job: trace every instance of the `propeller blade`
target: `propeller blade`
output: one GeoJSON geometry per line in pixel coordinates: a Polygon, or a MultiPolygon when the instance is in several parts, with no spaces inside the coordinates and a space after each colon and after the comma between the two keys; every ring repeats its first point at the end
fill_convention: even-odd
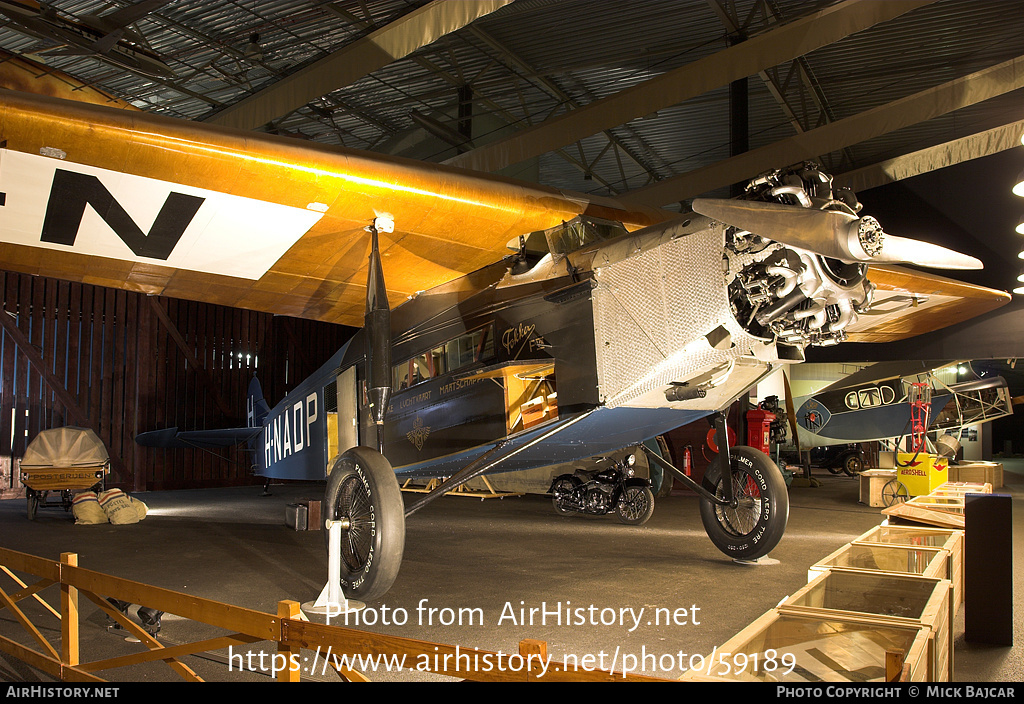
{"type": "Polygon", "coordinates": [[[823,256],[848,262],[881,263],[909,263],[940,269],[981,269],[983,265],[978,259],[941,246],[886,234],[874,219],[869,217],[860,218],[842,211],[812,209],[769,202],[714,199],[696,199],[692,206],[695,212],[777,242],[815,252],[823,256]]]}
{"type": "Polygon", "coordinates": [[[914,263],[935,268],[950,269],[982,269],[983,265],[981,261],[975,258],[938,245],[922,241],[885,234],[883,251],[871,260],[876,262],[897,263],[914,263]]]}

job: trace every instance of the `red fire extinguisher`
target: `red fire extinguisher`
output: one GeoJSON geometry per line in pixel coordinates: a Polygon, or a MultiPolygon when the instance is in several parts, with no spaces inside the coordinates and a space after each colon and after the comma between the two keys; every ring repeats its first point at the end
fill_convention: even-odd
{"type": "Polygon", "coordinates": [[[686,445],[683,451],[682,458],[682,471],[687,477],[691,476],[692,466],[692,454],[691,445],[686,445]]]}

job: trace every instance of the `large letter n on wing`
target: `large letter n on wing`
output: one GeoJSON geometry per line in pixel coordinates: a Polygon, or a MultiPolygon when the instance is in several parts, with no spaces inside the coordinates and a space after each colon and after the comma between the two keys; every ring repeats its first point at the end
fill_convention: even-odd
{"type": "Polygon", "coordinates": [[[147,235],[141,229],[96,176],[56,169],[54,175],[41,235],[41,241],[70,246],[74,245],[84,213],[86,205],[90,205],[96,212],[132,251],[137,256],[163,260],[167,259],[205,199],[200,197],[170,192],[147,235]]]}

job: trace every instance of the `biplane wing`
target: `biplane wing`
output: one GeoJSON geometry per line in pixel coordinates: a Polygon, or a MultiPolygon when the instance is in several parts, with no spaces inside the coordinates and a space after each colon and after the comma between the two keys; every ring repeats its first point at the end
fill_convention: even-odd
{"type": "MultiPolygon", "coordinates": [[[[370,237],[364,228],[382,213],[395,220],[394,234],[381,233],[380,245],[391,303],[490,264],[507,252],[507,242],[584,214],[619,221],[630,231],[680,216],[667,210],[629,207],[618,202],[455,168],[248,132],[18,92],[1,91],[0,102],[0,269],[358,326],[362,324],[370,237]]],[[[979,314],[1009,300],[1007,294],[885,265],[878,289],[916,298],[903,309],[861,318],[857,335],[907,336],[979,314]]]]}

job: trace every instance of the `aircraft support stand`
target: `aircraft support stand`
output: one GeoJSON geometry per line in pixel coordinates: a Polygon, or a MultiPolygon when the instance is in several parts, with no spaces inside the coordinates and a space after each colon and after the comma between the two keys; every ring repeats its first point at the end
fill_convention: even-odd
{"type": "Polygon", "coordinates": [[[325,524],[329,534],[329,544],[328,581],[316,601],[302,605],[302,611],[326,616],[329,623],[332,618],[365,608],[365,604],[359,601],[347,599],[342,589],[340,580],[341,570],[341,559],[340,555],[341,541],[341,530],[344,526],[344,521],[334,520],[327,520],[325,524]]]}

